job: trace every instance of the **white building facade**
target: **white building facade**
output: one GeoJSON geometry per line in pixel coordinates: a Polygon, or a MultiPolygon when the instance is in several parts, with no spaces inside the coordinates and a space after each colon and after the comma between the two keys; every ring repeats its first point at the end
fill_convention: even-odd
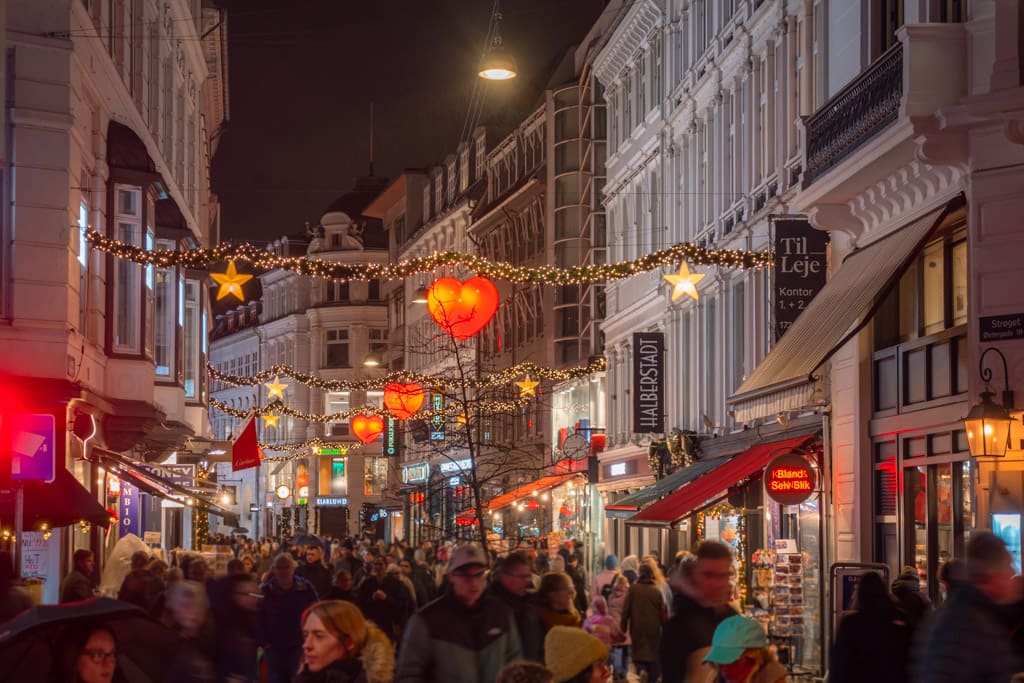
{"type": "MultiPolygon", "coordinates": [[[[3,235],[1,345],[4,371],[27,387],[36,411],[55,415],[58,468],[67,466],[104,507],[118,505],[101,466],[130,467],[121,461],[162,463],[191,444],[198,449],[209,436],[205,366],[208,319],[205,273],[139,266],[90,249],[84,233],[90,227],[108,237],[145,249],[208,246],[218,240],[219,210],[209,183],[209,166],[219,128],[228,116],[226,69],[226,14],[197,2],[68,2],[7,2],[6,8],[8,131],[12,145],[5,159],[4,194],[11,208],[0,219],[3,235]],[[95,430],[88,454],[83,439],[95,430]]],[[[188,514],[153,496],[151,505],[128,527],[135,533],[166,531],[161,543],[170,546],[190,542],[188,514]]],[[[64,552],[89,546],[101,556],[102,532],[75,527],[64,539],[64,552]]]]}

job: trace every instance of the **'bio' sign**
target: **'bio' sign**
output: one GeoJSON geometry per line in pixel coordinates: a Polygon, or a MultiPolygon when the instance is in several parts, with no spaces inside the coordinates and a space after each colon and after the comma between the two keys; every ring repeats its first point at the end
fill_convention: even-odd
{"type": "Polygon", "coordinates": [[[808,499],[814,491],[816,482],[816,473],[804,457],[794,454],[787,454],[775,458],[766,469],[764,479],[765,491],[770,498],[783,505],[793,505],[801,503],[808,499]]]}

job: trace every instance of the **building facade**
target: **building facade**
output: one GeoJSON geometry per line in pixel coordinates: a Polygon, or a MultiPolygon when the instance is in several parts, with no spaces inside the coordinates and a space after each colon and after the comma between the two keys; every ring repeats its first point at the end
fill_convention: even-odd
{"type": "MultiPolygon", "coordinates": [[[[118,521],[121,532],[165,532],[159,542],[167,547],[191,543],[190,516],[181,496],[171,501],[163,478],[153,479],[135,465],[161,463],[209,441],[205,366],[208,316],[205,275],[176,268],[142,267],[90,249],[86,230],[144,249],[209,246],[218,240],[219,212],[216,198],[210,190],[209,169],[219,130],[228,116],[225,13],[199,2],[70,2],[10,2],[6,4],[6,68],[10,153],[5,155],[3,193],[11,208],[0,219],[3,234],[1,346],[4,372],[25,389],[24,405],[54,417],[57,467],[69,469],[103,507],[118,508],[109,471],[129,470],[155,493],[142,499],[143,513],[118,521]]],[[[60,539],[65,558],[76,547],[91,547],[100,557],[105,534],[86,525],[70,527],[60,539]]]]}

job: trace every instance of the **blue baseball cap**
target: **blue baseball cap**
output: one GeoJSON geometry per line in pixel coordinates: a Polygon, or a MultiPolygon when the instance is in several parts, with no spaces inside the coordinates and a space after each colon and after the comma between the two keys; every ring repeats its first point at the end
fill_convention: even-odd
{"type": "Polygon", "coordinates": [[[720,622],[713,635],[711,649],[703,661],[718,664],[730,664],[738,660],[746,650],[767,647],[768,643],[764,629],[757,620],[738,615],[734,615],[720,622]]]}

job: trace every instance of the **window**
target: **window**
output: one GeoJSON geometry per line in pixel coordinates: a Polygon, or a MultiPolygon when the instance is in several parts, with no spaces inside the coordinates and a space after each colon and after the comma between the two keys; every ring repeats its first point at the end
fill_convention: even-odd
{"type": "MultiPolygon", "coordinates": [[[[171,378],[175,365],[175,361],[177,322],[180,317],[176,299],[179,287],[179,280],[174,268],[160,268],[155,271],[155,306],[154,317],[155,343],[154,352],[155,372],[158,377],[171,378]]],[[[157,240],[158,249],[173,250],[175,246],[172,240],[157,240]]]]}
{"type": "MultiPolygon", "coordinates": [[[[342,281],[337,280],[333,281],[325,281],[325,302],[337,303],[348,302],[350,297],[350,285],[349,281],[342,281]]],[[[282,316],[284,312],[283,305],[277,313],[282,316]]]]}
{"type": "Polygon", "coordinates": [[[423,188],[422,211],[422,220],[425,224],[431,217],[430,187],[429,183],[423,188]]]}
{"type": "Polygon", "coordinates": [[[966,324],[968,303],[967,280],[967,249],[965,228],[957,227],[927,245],[909,267],[881,307],[874,320],[875,350],[881,349],[924,336],[932,335],[955,326],[966,324]]]}
{"type": "Polygon", "coordinates": [[[381,298],[381,284],[380,280],[374,279],[368,280],[368,301],[379,301],[381,298]]]}
{"type": "Polygon", "coordinates": [[[380,390],[369,390],[366,394],[366,405],[382,409],[384,408],[383,399],[384,392],[380,390]]]}
{"type": "MultiPolygon", "coordinates": [[[[142,267],[124,259],[114,259],[113,318],[113,351],[119,353],[141,353],[141,341],[142,267]]],[[[142,224],[141,188],[137,186],[115,185],[115,208],[114,221],[116,238],[128,244],[141,247],[144,239],[142,224]]]]}
{"type": "Polygon", "coordinates": [[[325,331],[325,367],[330,368],[345,368],[350,367],[349,360],[349,335],[348,330],[338,329],[325,331]]]}
{"type": "MultiPolygon", "coordinates": [[[[325,396],[325,414],[332,414],[343,413],[347,411],[351,408],[351,403],[350,392],[346,391],[340,392],[328,392],[325,396]]],[[[346,436],[349,432],[348,427],[349,417],[340,417],[333,422],[327,423],[326,427],[328,436],[346,436]]]]}
{"type": "Polygon", "coordinates": [[[396,244],[400,246],[403,245],[406,240],[407,234],[405,215],[396,218],[393,225],[393,232],[394,230],[396,244]]]}
{"type": "Polygon", "coordinates": [[[945,23],[964,23],[967,19],[967,0],[940,0],[940,12],[939,21],[945,23]]]}
{"type": "Polygon", "coordinates": [[[718,406],[718,387],[717,358],[718,354],[717,315],[717,299],[709,297],[705,305],[704,346],[704,369],[703,374],[706,387],[706,397],[705,410],[707,415],[717,424],[718,406]]]}
{"type": "Polygon", "coordinates": [[[746,332],[745,303],[745,283],[739,281],[733,285],[732,294],[732,328],[731,332],[732,354],[732,390],[738,389],[746,377],[745,355],[746,351],[745,336],[746,332]]]}
{"type": "Polygon", "coordinates": [[[206,352],[206,315],[202,308],[201,296],[204,291],[201,280],[187,279],[185,283],[184,330],[184,386],[186,399],[201,400],[202,359],[206,352]]]}
{"type": "Polygon", "coordinates": [[[368,331],[369,347],[369,352],[374,353],[383,354],[387,349],[387,330],[382,328],[370,328],[368,331]]]}
{"type": "MultiPolygon", "coordinates": [[[[89,290],[89,249],[86,235],[88,228],[88,222],[89,208],[84,199],[80,202],[78,223],[79,227],[78,253],[79,273],[79,331],[84,337],[87,333],[87,325],[89,290]]],[[[86,181],[86,177],[83,173],[83,193],[86,181]]]]}
{"type": "Polygon", "coordinates": [[[879,49],[876,56],[882,54],[898,42],[896,32],[904,24],[904,0],[881,0],[879,10],[879,49]]]}
{"type": "Polygon", "coordinates": [[[392,296],[390,310],[390,319],[389,324],[392,329],[396,329],[405,325],[405,309],[404,290],[400,287],[392,296]]]}
{"type": "Polygon", "coordinates": [[[387,483],[387,459],[383,457],[367,457],[364,461],[364,495],[378,495],[382,494],[387,483]]]}
{"type": "Polygon", "coordinates": [[[348,492],[346,472],[347,466],[347,459],[342,457],[320,459],[320,471],[318,493],[323,496],[331,495],[340,496],[345,496],[348,492]]]}
{"type": "MultiPolygon", "coordinates": [[[[144,313],[145,335],[145,352],[147,357],[153,358],[155,354],[155,334],[156,334],[154,313],[155,309],[155,266],[151,264],[145,266],[145,292],[145,309],[144,313]]],[[[148,210],[147,226],[145,238],[145,245],[147,250],[152,251],[155,245],[155,234],[151,222],[155,213],[152,200],[147,201],[148,210]]]]}

